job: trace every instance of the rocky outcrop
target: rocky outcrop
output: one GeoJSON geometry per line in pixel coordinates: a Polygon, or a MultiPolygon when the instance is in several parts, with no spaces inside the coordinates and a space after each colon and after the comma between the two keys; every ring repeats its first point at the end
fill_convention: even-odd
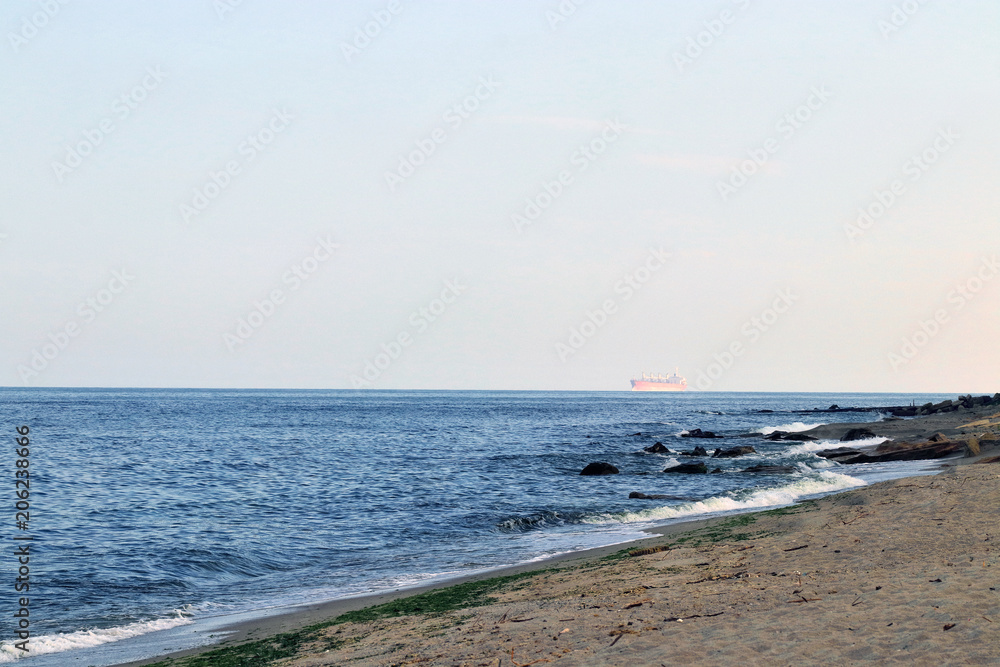
{"type": "Polygon", "coordinates": [[[936,459],[963,453],[967,455],[981,451],[983,443],[974,437],[960,440],[939,439],[916,443],[908,442],[889,442],[883,443],[869,453],[847,448],[841,448],[816,452],[820,456],[844,464],[869,463],[936,459]]]}
{"type": "Polygon", "coordinates": [[[604,462],[592,462],[585,467],[581,472],[580,475],[589,476],[604,475],[619,474],[619,469],[610,463],[604,462]]]}
{"type": "Polygon", "coordinates": [[[817,456],[838,462],[842,462],[842,459],[851,458],[864,454],[859,450],[845,447],[823,450],[815,453],[817,456]]]}
{"type": "Polygon", "coordinates": [[[733,458],[756,453],[756,450],[751,446],[739,446],[724,450],[720,448],[713,453],[712,458],[733,458]]]}
{"type": "Polygon", "coordinates": [[[667,468],[662,471],[665,473],[697,474],[708,474],[708,468],[704,463],[683,464],[667,468]]]}
{"type": "Polygon", "coordinates": [[[705,457],[710,456],[705,448],[699,446],[688,452],[680,452],[679,455],[686,456],[692,456],[705,457]]]}
{"type": "Polygon", "coordinates": [[[799,442],[814,441],[818,440],[818,438],[811,436],[798,433],[787,432],[778,430],[764,437],[765,440],[774,441],[795,441],[799,442]]]}
{"type": "Polygon", "coordinates": [[[845,442],[860,440],[877,437],[873,432],[866,428],[850,428],[840,439],[840,441],[845,442]]]}
{"type": "Polygon", "coordinates": [[[644,447],[644,451],[651,453],[670,453],[670,450],[666,447],[660,442],[656,442],[655,444],[645,448],[644,447]]]}
{"type": "Polygon", "coordinates": [[[690,438],[721,438],[725,436],[718,435],[710,431],[703,431],[699,428],[696,428],[681,434],[681,437],[690,438]]]}
{"type": "Polygon", "coordinates": [[[662,494],[647,494],[640,492],[631,492],[629,495],[629,499],[653,500],[691,500],[691,498],[662,494]]]}
{"type": "Polygon", "coordinates": [[[797,470],[794,466],[782,465],[769,465],[759,464],[743,470],[745,471],[742,472],[766,474],[790,474],[796,472],[797,470]]]}

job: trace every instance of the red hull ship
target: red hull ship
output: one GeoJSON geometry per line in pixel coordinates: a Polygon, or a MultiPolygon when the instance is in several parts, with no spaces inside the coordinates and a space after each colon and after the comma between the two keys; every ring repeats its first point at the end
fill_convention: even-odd
{"type": "Polygon", "coordinates": [[[687,387],[686,379],[678,375],[675,368],[675,372],[669,376],[641,374],[641,379],[636,379],[631,379],[632,391],[684,391],[687,387]]]}

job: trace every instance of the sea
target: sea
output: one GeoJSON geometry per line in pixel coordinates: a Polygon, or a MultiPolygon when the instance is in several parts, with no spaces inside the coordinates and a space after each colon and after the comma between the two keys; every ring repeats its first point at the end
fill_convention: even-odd
{"type": "Polygon", "coordinates": [[[0,388],[0,426],[7,441],[0,560],[0,662],[26,661],[32,665],[110,665],[204,643],[213,630],[233,620],[273,614],[292,606],[415,586],[594,547],[624,543],[647,536],[644,529],[707,516],[780,506],[886,479],[935,472],[932,461],[841,466],[814,453],[839,443],[766,441],[761,436],[775,430],[800,431],[831,421],[873,421],[887,416],[879,412],[819,412],[835,403],[842,408],[920,404],[955,397],[949,394],[655,392],[419,391],[0,388]],[[697,460],[678,454],[699,445],[709,448],[753,445],[756,455],[706,461],[717,474],[663,474],[664,467],[697,460]],[[29,430],[29,523],[16,522],[17,428],[29,430]],[[29,543],[30,591],[14,591],[22,572],[17,549],[29,543]],[[618,467],[618,475],[580,476],[582,468],[598,460],[618,467]],[[15,647],[23,623],[22,597],[28,598],[28,654],[15,647]],[[746,472],[758,464],[791,466],[784,474],[746,472]],[[697,427],[726,437],[708,440],[681,437],[697,427]],[[629,499],[633,491],[671,496],[660,500],[629,499]],[[671,453],[644,451],[658,441],[671,453]]]}

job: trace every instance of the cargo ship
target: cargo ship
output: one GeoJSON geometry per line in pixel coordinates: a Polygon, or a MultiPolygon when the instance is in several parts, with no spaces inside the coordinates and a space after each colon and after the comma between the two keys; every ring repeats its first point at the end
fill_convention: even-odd
{"type": "Polygon", "coordinates": [[[642,372],[641,379],[631,379],[632,391],[684,391],[687,387],[686,379],[678,375],[676,368],[674,373],[668,376],[658,375],[648,375],[642,372]]]}

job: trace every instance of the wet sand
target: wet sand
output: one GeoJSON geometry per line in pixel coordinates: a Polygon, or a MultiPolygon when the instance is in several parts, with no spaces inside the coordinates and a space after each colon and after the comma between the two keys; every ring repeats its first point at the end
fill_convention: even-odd
{"type": "MultiPolygon", "coordinates": [[[[341,623],[322,630],[294,656],[276,661],[276,665],[517,665],[559,663],[569,665],[723,664],[739,660],[747,664],[843,664],[871,660],[919,664],[994,664],[1000,660],[1000,568],[1000,521],[1000,465],[991,461],[999,452],[991,451],[974,458],[946,458],[942,474],[883,482],[781,510],[677,524],[658,531],[664,534],[625,546],[639,554],[601,561],[624,547],[597,549],[424,588],[315,605],[233,626],[224,646],[295,630],[349,611],[460,582],[531,570],[547,570],[493,593],[494,603],[437,614],[404,616],[362,623],[341,623]]],[[[939,431],[951,436],[963,435],[962,425],[996,412],[995,407],[980,412],[964,411],[911,420],[841,425],[847,427],[892,428],[896,438],[916,440],[939,431]]],[[[988,424],[965,431],[965,435],[990,433],[988,424]]]]}

